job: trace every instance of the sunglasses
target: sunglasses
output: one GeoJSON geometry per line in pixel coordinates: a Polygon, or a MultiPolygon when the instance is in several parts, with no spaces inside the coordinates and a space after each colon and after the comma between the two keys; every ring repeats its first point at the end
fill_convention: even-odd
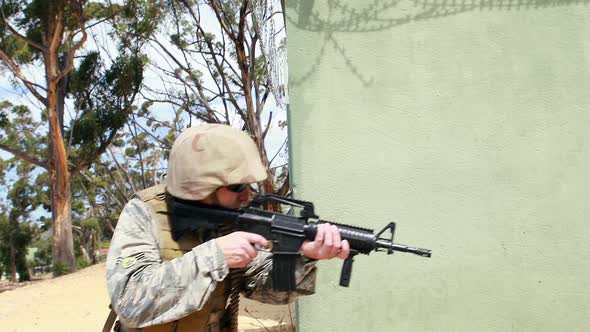
{"type": "Polygon", "coordinates": [[[235,193],[239,193],[243,192],[246,188],[250,187],[251,189],[253,188],[249,185],[251,184],[232,184],[234,185],[229,185],[225,187],[230,191],[235,193]]]}

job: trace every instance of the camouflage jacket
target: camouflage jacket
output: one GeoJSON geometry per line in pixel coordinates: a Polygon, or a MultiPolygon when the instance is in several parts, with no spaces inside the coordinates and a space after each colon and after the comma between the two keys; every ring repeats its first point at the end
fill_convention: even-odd
{"type": "MultiPolygon", "coordinates": [[[[222,252],[214,240],[204,242],[182,256],[168,261],[162,261],[160,254],[159,225],[153,221],[150,206],[135,197],[123,209],[113,236],[107,259],[107,285],[112,305],[122,322],[129,327],[146,327],[176,320],[200,309],[206,303],[218,284],[230,273],[222,252]]],[[[298,262],[296,272],[297,290],[293,292],[274,292],[270,287],[270,271],[272,267],[272,254],[265,252],[259,252],[256,258],[246,268],[244,287],[242,294],[249,298],[266,303],[282,304],[294,301],[301,295],[308,295],[314,293],[316,271],[314,262],[302,256],[298,262]]]]}

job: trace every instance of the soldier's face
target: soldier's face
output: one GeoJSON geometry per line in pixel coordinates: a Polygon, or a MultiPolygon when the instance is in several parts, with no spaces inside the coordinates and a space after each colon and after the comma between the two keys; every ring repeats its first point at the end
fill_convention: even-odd
{"type": "Polygon", "coordinates": [[[251,195],[251,190],[247,185],[246,188],[240,192],[236,192],[232,191],[225,187],[221,187],[215,192],[217,197],[218,204],[223,207],[228,208],[234,209],[238,209],[248,203],[251,195]]]}

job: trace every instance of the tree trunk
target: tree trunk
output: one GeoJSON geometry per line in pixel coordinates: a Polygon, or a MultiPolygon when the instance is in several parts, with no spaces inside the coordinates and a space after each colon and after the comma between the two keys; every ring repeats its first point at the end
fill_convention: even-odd
{"type": "Polygon", "coordinates": [[[98,264],[100,260],[100,254],[98,246],[98,236],[95,236],[93,233],[91,236],[91,247],[92,253],[91,262],[94,266],[94,264],[98,264]]]}
{"type": "MultiPolygon", "coordinates": [[[[60,97],[60,91],[63,95],[64,84],[59,82],[64,78],[60,77],[61,69],[59,58],[59,49],[63,34],[63,9],[61,7],[54,20],[50,20],[48,31],[43,43],[47,48],[44,54],[47,88],[47,94],[46,103],[49,126],[50,163],[49,168],[51,186],[52,212],[54,226],[53,249],[53,263],[68,266],[70,272],[75,271],[76,267],[73,246],[72,221],[70,176],[66,150],[63,135],[63,127],[61,110],[63,110],[63,105],[59,106],[62,101],[60,97]]],[[[54,274],[62,273],[61,266],[59,270],[54,270],[54,274]]]]}
{"type": "MultiPolygon", "coordinates": [[[[262,162],[266,169],[268,177],[262,184],[262,193],[270,194],[274,194],[274,182],[273,175],[270,171],[269,163],[264,144],[264,140],[262,136],[262,130],[259,116],[254,104],[252,93],[252,87],[253,81],[257,78],[250,76],[252,66],[256,66],[254,62],[249,61],[246,51],[245,35],[246,31],[246,17],[249,6],[248,1],[244,1],[240,9],[240,21],[238,25],[238,32],[234,43],[236,50],[237,61],[240,71],[246,107],[247,123],[247,127],[255,142],[261,157],[262,162]]],[[[265,208],[275,211],[279,211],[279,205],[273,202],[265,203],[265,208]]],[[[255,57],[250,56],[251,60],[255,57]]]]}
{"type": "Polygon", "coordinates": [[[81,254],[84,260],[86,260],[86,262],[90,262],[90,257],[88,251],[88,250],[85,246],[81,244],[79,247],[81,252],[81,254]]]}
{"type": "Polygon", "coordinates": [[[13,242],[13,238],[11,234],[10,239],[10,272],[11,272],[10,276],[10,280],[13,282],[17,282],[17,278],[16,275],[17,271],[16,264],[16,250],[13,242]]]}
{"type": "Polygon", "coordinates": [[[51,183],[52,190],[51,194],[52,198],[52,212],[54,224],[53,251],[53,259],[54,263],[66,264],[70,267],[69,271],[75,271],[76,267],[73,246],[71,204],[71,191],[69,179],[69,173],[67,169],[65,160],[60,160],[52,155],[51,183]]]}
{"type": "Polygon", "coordinates": [[[53,258],[54,264],[66,264],[69,268],[70,272],[76,270],[75,260],[73,246],[72,224],[71,197],[70,176],[68,168],[67,159],[61,127],[60,117],[57,111],[58,91],[57,82],[50,80],[48,85],[47,102],[51,151],[50,172],[52,207],[52,211],[54,226],[53,251],[53,258]]]}

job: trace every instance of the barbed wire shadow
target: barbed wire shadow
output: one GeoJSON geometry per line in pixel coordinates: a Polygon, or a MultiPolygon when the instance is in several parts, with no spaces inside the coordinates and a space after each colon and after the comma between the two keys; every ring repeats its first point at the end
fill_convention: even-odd
{"type": "Polygon", "coordinates": [[[328,0],[320,4],[321,10],[317,9],[315,0],[287,2],[287,7],[291,9],[287,11],[286,19],[293,26],[300,30],[317,32],[321,34],[323,42],[317,55],[304,74],[296,78],[290,75],[289,86],[299,86],[309,79],[318,70],[328,46],[332,47],[336,52],[340,54],[346,66],[357,79],[365,86],[370,86],[375,78],[365,76],[347,53],[346,48],[337,38],[338,33],[366,33],[389,30],[412,22],[446,17],[474,11],[494,11],[535,10],[548,9],[558,7],[590,4],[590,0],[393,0],[366,2],[362,8],[356,8],[341,0],[328,0]]]}

